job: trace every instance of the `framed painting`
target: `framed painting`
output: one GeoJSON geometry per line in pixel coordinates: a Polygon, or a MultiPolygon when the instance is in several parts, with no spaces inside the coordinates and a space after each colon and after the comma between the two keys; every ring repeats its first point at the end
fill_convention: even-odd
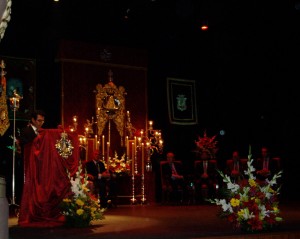
{"type": "Polygon", "coordinates": [[[19,103],[19,107],[16,111],[16,120],[24,120],[29,119],[31,113],[35,108],[35,99],[36,77],[36,62],[34,59],[18,58],[4,56],[0,56],[0,60],[3,60],[5,67],[4,69],[6,81],[6,93],[8,101],[8,114],[10,119],[14,118],[13,117],[13,111],[9,104],[9,99],[16,94],[21,97],[19,103]]]}
{"type": "Polygon", "coordinates": [[[191,80],[171,78],[167,78],[167,86],[168,108],[169,120],[171,124],[186,125],[193,125],[198,123],[197,111],[196,96],[196,92],[195,81],[191,80]]]}

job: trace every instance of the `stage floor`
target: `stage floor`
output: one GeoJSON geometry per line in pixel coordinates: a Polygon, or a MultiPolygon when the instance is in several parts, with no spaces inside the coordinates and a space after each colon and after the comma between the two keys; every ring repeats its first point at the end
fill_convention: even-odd
{"type": "Polygon", "coordinates": [[[108,209],[105,213],[105,217],[103,220],[94,222],[93,226],[86,228],[66,228],[62,227],[50,228],[22,228],[17,225],[17,217],[9,217],[9,239],[89,239],[102,238],[100,239],[111,238],[141,238],[145,239],[150,238],[217,238],[237,238],[278,239],[282,238],[287,239],[293,239],[300,238],[300,203],[294,202],[285,202],[280,205],[280,209],[284,220],[279,228],[272,232],[256,234],[244,234],[238,231],[234,231],[229,223],[224,220],[220,219],[217,215],[219,208],[215,205],[211,204],[199,205],[162,205],[158,204],[140,205],[120,205],[116,207],[108,209]]]}

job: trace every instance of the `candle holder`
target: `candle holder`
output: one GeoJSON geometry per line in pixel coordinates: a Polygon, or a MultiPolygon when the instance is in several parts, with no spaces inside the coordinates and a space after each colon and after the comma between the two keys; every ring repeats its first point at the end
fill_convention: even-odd
{"type": "Polygon", "coordinates": [[[16,204],[15,191],[15,162],[16,144],[16,111],[19,109],[20,105],[20,100],[24,98],[22,97],[18,94],[16,89],[14,89],[13,92],[13,98],[12,96],[9,100],[10,102],[10,106],[13,112],[13,144],[12,148],[13,152],[13,157],[12,168],[13,166],[12,175],[12,196],[10,206],[14,206],[18,207],[20,206],[16,204]]]}
{"type": "Polygon", "coordinates": [[[141,196],[142,194],[141,203],[144,204],[145,204],[147,200],[146,201],[145,190],[145,176],[143,173],[141,176],[141,196]]]}
{"type": "Polygon", "coordinates": [[[79,147],[80,155],[82,160],[87,160],[88,154],[87,139],[84,135],[80,135],[78,136],[79,140],[79,147]],[[82,155],[83,153],[84,157],[82,155]]]}
{"type": "MultiPolygon", "coordinates": [[[[144,129],[140,131],[140,137],[136,138],[135,136],[135,142],[137,142],[136,149],[141,157],[141,197],[142,195],[141,202],[142,204],[146,203],[145,186],[145,169],[147,174],[148,173],[152,172],[152,168],[151,157],[152,156],[154,152],[161,153],[162,153],[163,147],[163,142],[161,132],[161,130],[154,130],[153,127],[153,123],[151,120],[149,123],[149,129],[145,135],[144,129]],[[146,163],[145,161],[146,158],[146,163]]],[[[136,152],[135,154],[135,172],[133,173],[137,174],[138,173],[137,168],[137,161],[136,152]]]]}
{"type": "Polygon", "coordinates": [[[73,125],[70,125],[69,128],[71,132],[76,131],[77,131],[78,122],[78,118],[75,114],[73,117],[73,125]]]}
{"type": "Polygon", "coordinates": [[[94,134],[93,128],[94,122],[94,118],[93,116],[91,121],[88,119],[86,119],[86,123],[84,125],[85,135],[88,139],[89,138],[94,134]]]}
{"type": "Polygon", "coordinates": [[[131,203],[132,204],[136,204],[137,200],[135,197],[135,176],[133,172],[132,174],[132,198],[130,199],[131,203]]]}

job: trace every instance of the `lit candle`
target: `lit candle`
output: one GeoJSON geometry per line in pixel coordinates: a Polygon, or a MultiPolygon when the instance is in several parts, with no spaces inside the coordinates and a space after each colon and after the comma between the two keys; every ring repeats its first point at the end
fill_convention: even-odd
{"type": "Polygon", "coordinates": [[[110,146],[110,142],[107,142],[107,169],[109,169],[109,156],[110,146]]]}
{"type": "Polygon", "coordinates": [[[129,154],[129,139],[127,135],[125,140],[126,142],[126,156],[128,160],[129,154]]]}
{"type": "Polygon", "coordinates": [[[132,145],[132,174],[134,174],[134,157],[135,153],[134,152],[135,148],[135,144],[133,142],[132,145]]]}
{"type": "Polygon", "coordinates": [[[149,121],[149,129],[152,130],[153,125],[153,121],[149,121]]]}
{"type": "Polygon", "coordinates": [[[144,175],[144,143],[142,143],[142,149],[141,147],[142,153],[142,175],[144,175]]]}
{"type": "Polygon", "coordinates": [[[105,137],[106,136],[102,135],[102,154],[104,158],[105,152],[105,137]]]}
{"type": "Polygon", "coordinates": [[[134,156],[135,156],[136,149],[137,145],[137,139],[135,135],[134,138],[134,147],[135,145],[134,156]]]}
{"type": "Polygon", "coordinates": [[[98,147],[97,135],[95,135],[95,148],[97,151],[98,147]]]}

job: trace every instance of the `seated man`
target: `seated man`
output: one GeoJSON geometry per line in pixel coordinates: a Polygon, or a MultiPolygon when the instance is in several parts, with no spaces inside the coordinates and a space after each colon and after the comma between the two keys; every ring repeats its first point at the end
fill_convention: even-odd
{"type": "Polygon", "coordinates": [[[88,175],[89,181],[90,179],[93,183],[93,188],[94,192],[93,193],[100,199],[100,203],[101,207],[106,208],[108,203],[107,196],[107,187],[108,181],[110,177],[110,173],[106,170],[104,163],[100,160],[100,155],[99,150],[94,150],[93,154],[93,158],[85,164],[86,171],[88,175]]]}
{"type": "Polygon", "coordinates": [[[226,162],[226,166],[225,173],[230,176],[232,180],[236,182],[242,179],[244,172],[247,168],[247,161],[242,161],[240,158],[239,151],[233,151],[232,156],[232,158],[227,160],[226,162]]]}
{"type": "Polygon", "coordinates": [[[172,191],[174,196],[179,194],[178,193],[178,192],[182,192],[181,196],[182,195],[185,187],[185,181],[183,175],[183,173],[182,164],[178,162],[174,162],[175,158],[175,156],[173,152],[168,152],[167,155],[167,162],[169,163],[164,164],[162,168],[162,177],[165,179],[167,187],[171,187],[170,189],[171,193],[172,191]]]}

